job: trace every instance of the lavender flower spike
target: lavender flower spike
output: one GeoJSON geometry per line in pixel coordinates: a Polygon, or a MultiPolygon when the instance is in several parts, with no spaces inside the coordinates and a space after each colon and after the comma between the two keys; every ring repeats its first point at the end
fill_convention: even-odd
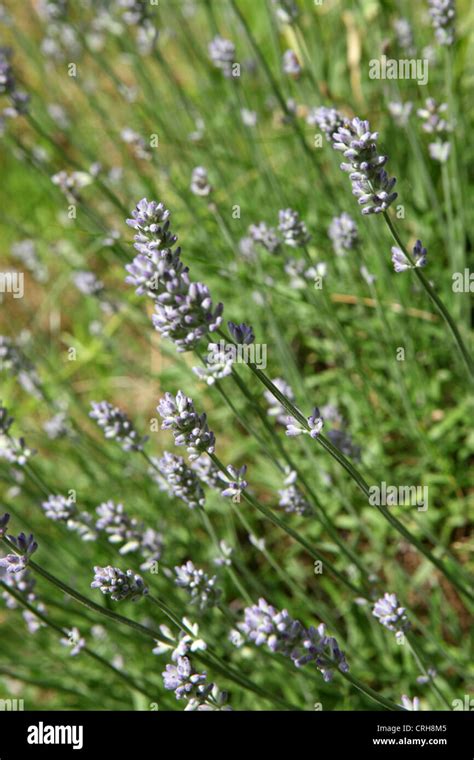
{"type": "Polygon", "coordinates": [[[374,606],[372,614],[378,619],[381,624],[389,630],[396,632],[405,631],[411,626],[407,617],[405,608],[400,606],[397,596],[394,594],[385,593],[383,597],[377,600],[374,606]]]}
{"type": "Polygon", "coordinates": [[[427,253],[427,249],[423,247],[422,242],[418,239],[413,249],[414,264],[412,264],[400,248],[394,246],[391,248],[392,256],[392,261],[394,266],[395,272],[399,273],[408,269],[412,269],[418,267],[422,267],[426,266],[427,253]]]}
{"type": "Polygon", "coordinates": [[[91,402],[92,410],[89,415],[104,431],[106,438],[116,439],[121,445],[124,451],[141,451],[148,438],[139,436],[128,416],[122,410],[106,401],[100,402],[91,402]]]}
{"type": "Polygon", "coordinates": [[[10,535],[7,537],[22,554],[10,553],[0,560],[0,567],[5,567],[8,573],[19,573],[26,569],[30,556],[37,550],[38,546],[32,533],[28,537],[22,532],[17,537],[10,535]]]}
{"type": "Polygon", "coordinates": [[[299,213],[290,208],[279,210],[279,222],[278,229],[282,234],[285,244],[293,248],[300,247],[304,247],[309,241],[311,237],[308,232],[305,223],[299,219],[299,213]]]}
{"type": "Polygon", "coordinates": [[[328,235],[332,242],[333,248],[336,255],[341,256],[345,255],[347,251],[349,251],[357,247],[359,240],[357,225],[348,213],[344,212],[339,216],[333,218],[328,230],[328,235]]]}
{"type": "Polygon", "coordinates": [[[198,458],[203,453],[213,453],[215,449],[215,437],[213,432],[208,429],[206,413],[199,415],[196,411],[192,399],[187,396],[180,390],[175,397],[169,392],[160,400],[157,410],[163,419],[162,430],[171,430],[174,436],[175,444],[179,446],[186,446],[191,461],[198,458]]]}
{"type": "Polygon", "coordinates": [[[325,135],[328,142],[331,142],[333,133],[335,132],[344,125],[344,117],[335,109],[322,106],[310,110],[306,119],[307,123],[311,126],[317,126],[325,135]]]}
{"type": "Polygon", "coordinates": [[[397,197],[397,193],[392,192],[396,182],[396,178],[389,178],[384,166],[388,160],[388,156],[379,156],[377,149],[378,132],[370,132],[369,122],[356,118],[346,121],[332,136],[334,149],[342,151],[348,162],[341,164],[341,169],[349,173],[353,189],[353,193],[358,199],[358,203],[363,207],[362,214],[383,213],[397,197]]]}
{"type": "Polygon", "coordinates": [[[230,332],[236,343],[240,345],[245,344],[250,344],[254,342],[255,336],[252,327],[243,323],[239,324],[229,321],[228,326],[230,332]]]}
{"type": "Polygon", "coordinates": [[[177,699],[188,699],[194,696],[204,700],[211,690],[213,685],[206,685],[206,673],[200,674],[195,671],[188,657],[179,657],[176,664],[168,664],[165,671],[162,673],[165,689],[174,691],[177,699]]]}
{"type": "Polygon", "coordinates": [[[205,503],[205,496],[198,475],[184,463],[184,459],[169,452],[164,452],[163,457],[158,461],[157,466],[165,481],[168,492],[180,499],[191,509],[203,507],[205,503]]]}
{"type": "Polygon", "coordinates": [[[4,535],[10,518],[10,516],[8,513],[4,513],[0,518],[0,537],[4,535]]]}
{"type": "Polygon", "coordinates": [[[145,585],[141,576],[137,575],[130,569],[125,573],[118,568],[110,566],[105,567],[95,566],[94,571],[95,573],[91,588],[98,588],[105,595],[109,594],[114,601],[121,601],[127,599],[131,601],[136,601],[149,592],[145,585]]]}
{"type": "Polygon", "coordinates": [[[449,46],[453,44],[455,36],[455,19],[456,13],[454,0],[428,0],[430,14],[436,38],[439,44],[445,46],[449,46]]]}
{"type": "Polygon", "coordinates": [[[176,579],[176,585],[187,590],[191,598],[191,603],[197,603],[201,611],[203,611],[216,605],[220,596],[220,590],[216,588],[217,580],[217,576],[209,577],[201,568],[196,568],[192,561],[188,561],[184,565],[175,567],[176,579]]]}

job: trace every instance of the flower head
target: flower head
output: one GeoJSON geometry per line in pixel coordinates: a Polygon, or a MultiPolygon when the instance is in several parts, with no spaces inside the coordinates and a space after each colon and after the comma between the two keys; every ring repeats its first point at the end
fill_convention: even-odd
{"type": "Polygon", "coordinates": [[[331,143],[332,136],[338,129],[344,125],[344,117],[335,109],[322,106],[310,110],[306,118],[307,123],[312,126],[317,126],[325,135],[327,140],[331,143]]]}
{"type": "Polygon", "coordinates": [[[348,213],[344,212],[341,215],[333,218],[328,230],[328,235],[332,242],[334,251],[339,256],[345,255],[347,251],[351,250],[357,247],[359,240],[357,225],[348,213]]]}
{"type": "Polygon", "coordinates": [[[197,474],[187,466],[183,458],[166,451],[162,458],[158,460],[157,466],[165,481],[168,492],[172,495],[182,500],[191,509],[204,506],[205,502],[205,496],[197,474]]]}
{"type": "Polygon", "coordinates": [[[378,619],[381,624],[389,630],[396,632],[405,631],[409,628],[410,624],[406,614],[405,608],[401,607],[396,594],[385,593],[383,597],[377,600],[374,606],[372,614],[378,619]]]}
{"type": "Polygon", "coordinates": [[[208,46],[208,50],[211,60],[215,67],[221,70],[225,77],[230,78],[232,75],[232,65],[235,60],[235,46],[233,42],[218,35],[216,35],[208,46]]]}
{"type": "Polygon", "coordinates": [[[105,595],[110,595],[112,600],[117,601],[121,601],[127,599],[131,601],[136,601],[149,592],[141,577],[129,569],[124,573],[121,569],[110,566],[104,567],[94,566],[94,579],[91,584],[91,588],[98,588],[105,595]]]}
{"type": "Polygon", "coordinates": [[[212,191],[212,187],[209,182],[207,170],[201,166],[193,168],[190,188],[192,193],[198,196],[208,196],[212,191]]]}
{"type": "Polygon", "coordinates": [[[33,534],[27,536],[22,532],[16,537],[8,534],[9,541],[14,544],[19,553],[10,553],[0,560],[0,567],[5,567],[8,574],[22,572],[27,567],[30,556],[37,550],[38,545],[34,538],[33,534]]]}
{"type": "Polygon", "coordinates": [[[179,390],[175,398],[169,391],[160,401],[157,410],[163,420],[162,425],[162,430],[171,430],[174,436],[175,444],[179,446],[186,446],[191,460],[196,459],[203,453],[213,453],[215,448],[215,437],[213,432],[208,429],[206,413],[198,414],[191,399],[179,390]]]}
{"type": "Polygon", "coordinates": [[[200,674],[195,671],[188,657],[180,657],[175,664],[168,664],[164,672],[162,673],[165,689],[174,691],[177,699],[188,699],[194,696],[203,701],[212,689],[212,685],[206,685],[207,673],[200,674]]]}
{"type": "Polygon", "coordinates": [[[262,245],[269,253],[278,253],[281,246],[281,239],[274,228],[267,226],[265,222],[261,222],[256,225],[251,225],[248,230],[250,238],[253,242],[262,245]]]}
{"type": "Polygon", "coordinates": [[[100,402],[92,402],[92,411],[88,414],[104,430],[105,438],[117,440],[125,451],[141,451],[148,438],[139,436],[128,416],[122,410],[106,401],[100,402]]]}
{"type": "Polygon", "coordinates": [[[418,267],[423,267],[426,265],[427,253],[427,249],[423,247],[421,241],[417,240],[413,248],[413,253],[414,263],[413,265],[401,249],[395,246],[391,247],[392,257],[392,261],[394,266],[395,272],[399,273],[408,269],[412,269],[418,267]]]}
{"type": "Polygon", "coordinates": [[[177,585],[187,590],[191,598],[191,602],[197,604],[202,611],[216,605],[220,596],[220,591],[217,587],[217,576],[209,577],[201,568],[196,568],[193,562],[189,561],[181,566],[176,566],[174,569],[177,577],[176,582],[177,585]]]}
{"type": "Polygon", "coordinates": [[[220,493],[225,497],[231,497],[235,501],[240,501],[240,497],[242,493],[247,487],[248,483],[245,479],[247,469],[247,465],[243,465],[239,468],[236,468],[232,465],[227,466],[228,477],[225,481],[225,476],[221,473],[221,477],[226,483],[226,487],[220,493]]]}
{"type": "Polygon", "coordinates": [[[388,158],[378,154],[377,145],[378,133],[370,131],[370,122],[356,118],[344,122],[332,136],[334,149],[341,151],[348,162],[341,164],[341,169],[349,173],[353,189],[353,193],[358,199],[358,203],[364,207],[361,214],[383,213],[398,196],[392,191],[397,179],[390,178],[384,168],[388,158]]]}
{"type": "Polygon", "coordinates": [[[282,235],[285,244],[291,247],[304,247],[311,239],[304,222],[300,220],[299,213],[290,208],[279,210],[279,223],[278,228],[282,235]]]}
{"type": "Polygon", "coordinates": [[[254,332],[252,327],[243,323],[239,324],[229,321],[228,326],[230,332],[236,343],[240,345],[245,344],[250,344],[254,342],[255,338],[254,332]]]}
{"type": "Polygon", "coordinates": [[[456,17],[455,4],[454,0],[428,0],[429,10],[436,38],[439,44],[445,46],[452,46],[455,36],[455,23],[456,17]]]}

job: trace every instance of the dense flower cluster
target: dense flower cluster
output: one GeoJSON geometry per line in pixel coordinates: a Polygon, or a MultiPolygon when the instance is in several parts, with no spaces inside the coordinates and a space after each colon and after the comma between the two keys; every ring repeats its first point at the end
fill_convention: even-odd
{"type": "Polygon", "coordinates": [[[325,627],[322,623],[317,628],[311,627],[307,629],[298,621],[293,619],[285,609],[279,612],[262,597],[257,604],[246,608],[244,612],[245,617],[243,623],[239,624],[239,629],[247,638],[258,646],[265,644],[271,651],[290,657],[297,667],[301,667],[313,661],[322,674],[325,681],[332,680],[335,667],[339,668],[342,672],[347,672],[349,668],[343,653],[340,649],[335,638],[326,635],[325,627]]]}
{"type": "Polygon", "coordinates": [[[242,345],[254,343],[255,337],[253,329],[250,325],[246,325],[245,323],[237,324],[229,320],[228,325],[229,331],[232,337],[238,345],[242,345]]]}
{"type": "Polygon", "coordinates": [[[207,423],[207,417],[205,413],[199,415],[196,411],[192,399],[186,396],[179,390],[175,398],[169,391],[160,401],[157,410],[163,420],[162,425],[162,430],[172,430],[175,444],[179,446],[186,446],[190,460],[197,459],[202,453],[213,453],[215,448],[215,437],[213,432],[209,430],[207,423]]]}
{"type": "Polygon", "coordinates": [[[172,495],[182,500],[191,509],[204,506],[205,502],[205,496],[198,476],[194,470],[187,466],[183,458],[166,451],[163,456],[157,462],[157,467],[162,475],[166,489],[172,495]]]}
{"type": "Polygon", "coordinates": [[[311,239],[304,222],[300,220],[298,213],[290,208],[279,210],[279,223],[278,228],[283,238],[285,244],[291,247],[304,247],[311,239]]]}
{"type": "Polygon", "coordinates": [[[383,597],[377,600],[373,608],[373,616],[377,618],[381,624],[389,630],[397,633],[406,631],[410,626],[405,608],[400,606],[396,594],[385,593],[383,597]]]}
{"type": "Polygon", "coordinates": [[[217,35],[213,39],[208,46],[208,50],[211,60],[215,67],[221,70],[225,77],[229,78],[232,77],[233,69],[233,64],[235,61],[235,56],[236,52],[234,43],[227,39],[221,37],[217,35]]]}
{"type": "Polygon", "coordinates": [[[220,344],[210,343],[208,346],[208,352],[204,366],[196,366],[191,369],[197,377],[209,385],[213,385],[218,380],[220,380],[228,376],[232,373],[233,357],[230,352],[221,349],[220,344]]]}
{"type": "Polygon", "coordinates": [[[206,285],[191,281],[188,268],[180,261],[180,248],[172,249],[178,238],[170,230],[170,212],[163,204],[143,198],[138,204],[127,224],[136,230],[134,246],[139,253],[126,268],[129,274],[125,281],[135,286],[138,294],[151,296],[155,302],[155,312],[152,318],[155,329],[161,334],[174,342],[178,351],[188,351],[193,349],[202,337],[218,328],[222,321],[223,305],[219,304],[214,308],[209,290],[206,285]]]}
{"type": "Polygon", "coordinates": [[[325,135],[327,140],[331,143],[332,136],[338,129],[344,125],[344,117],[335,109],[322,106],[323,107],[312,108],[309,112],[306,118],[307,123],[312,126],[317,126],[325,135]]]}
{"type": "Polygon", "coordinates": [[[250,226],[248,231],[250,238],[253,242],[262,245],[270,254],[278,253],[281,247],[281,239],[275,229],[267,226],[266,222],[259,222],[258,224],[250,226]]]}
{"type": "Polygon", "coordinates": [[[110,566],[104,567],[94,566],[94,579],[91,584],[91,588],[98,588],[105,595],[110,595],[112,600],[117,601],[127,600],[136,601],[148,593],[148,590],[141,577],[129,569],[125,573],[118,568],[110,566]]]}
{"type": "Polygon", "coordinates": [[[433,142],[429,143],[428,147],[431,158],[441,163],[445,163],[448,159],[451,148],[451,143],[447,138],[452,129],[452,124],[445,117],[448,107],[446,103],[438,104],[436,100],[432,98],[426,99],[424,107],[417,110],[417,114],[422,121],[422,130],[428,134],[432,135],[437,139],[433,142]]]}
{"type": "Polygon", "coordinates": [[[190,596],[191,602],[198,605],[200,610],[202,611],[214,606],[218,603],[221,593],[217,586],[217,576],[210,577],[201,569],[196,567],[192,561],[187,561],[184,565],[174,567],[176,575],[176,584],[180,587],[186,589],[190,596]]]}
{"type": "Polygon", "coordinates": [[[340,215],[333,218],[328,229],[328,235],[332,242],[333,248],[335,253],[340,256],[345,255],[347,251],[353,250],[359,244],[359,237],[356,223],[348,213],[344,212],[340,215]]]}
{"type": "Polygon", "coordinates": [[[128,416],[122,410],[106,401],[100,402],[92,402],[92,411],[88,414],[102,428],[107,439],[115,439],[122,447],[126,451],[141,451],[148,438],[139,436],[128,416]]]}
{"type": "Polygon", "coordinates": [[[445,46],[449,46],[453,44],[455,36],[455,22],[456,18],[455,4],[454,0],[428,0],[430,14],[436,38],[439,44],[445,46]]]}
{"type": "Polygon", "coordinates": [[[397,193],[393,192],[396,181],[395,177],[390,179],[384,167],[389,157],[379,155],[377,148],[378,133],[370,131],[369,121],[356,118],[347,121],[335,131],[332,137],[334,150],[342,151],[348,162],[340,164],[342,170],[348,172],[352,183],[353,193],[358,199],[358,203],[363,206],[362,214],[383,213],[397,197],[397,193]]]}

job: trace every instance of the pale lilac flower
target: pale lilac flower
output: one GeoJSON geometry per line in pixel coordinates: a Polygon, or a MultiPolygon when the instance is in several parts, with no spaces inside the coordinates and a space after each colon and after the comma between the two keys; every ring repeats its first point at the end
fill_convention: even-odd
{"type": "Polygon", "coordinates": [[[456,12],[454,0],[428,0],[429,10],[436,38],[439,44],[445,46],[450,46],[454,43],[455,35],[455,28],[456,12]]]}
{"type": "MultiPolygon", "coordinates": [[[[264,396],[268,405],[267,414],[275,419],[280,425],[286,425],[288,416],[288,412],[275,397],[271,391],[265,389],[264,396]]],[[[294,401],[294,394],[290,385],[281,378],[275,378],[272,381],[279,391],[291,401],[294,401]]]]}
{"type": "Polygon", "coordinates": [[[402,695],[401,699],[402,703],[401,705],[405,710],[412,711],[420,711],[420,702],[418,697],[415,697],[412,699],[405,695],[402,695]]]}
{"type": "Polygon", "coordinates": [[[104,283],[100,280],[97,277],[92,271],[80,271],[73,274],[73,281],[78,290],[85,295],[100,296],[104,290],[104,283]]]}
{"type": "Polygon", "coordinates": [[[211,488],[220,491],[222,484],[220,471],[211,459],[207,455],[203,455],[192,461],[190,466],[192,471],[196,473],[200,481],[211,488]]]}
{"type": "Polygon", "coordinates": [[[177,242],[177,236],[170,231],[170,211],[161,203],[143,198],[138,203],[136,207],[132,212],[131,217],[125,221],[129,226],[136,230],[134,246],[138,252],[145,255],[149,255],[151,251],[170,248],[177,242]]]}
{"type": "Polygon", "coordinates": [[[291,24],[298,18],[299,10],[295,0],[272,0],[272,2],[275,7],[275,12],[279,21],[284,24],[291,24]]]}
{"type": "Polygon", "coordinates": [[[441,163],[446,163],[449,157],[451,150],[451,143],[448,141],[444,142],[440,140],[432,143],[429,143],[428,148],[429,154],[432,159],[441,163]]]}
{"type": "Polygon", "coordinates": [[[205,699],[212,689],[212,685],[206,685],[207,673],[200,674],[194,671],[193,667],[189,658],[185,657],[180,657],[176,664],[168,664],[165,671],[162,673],[165,689],[174,691],[177,699],[188,699],[194,696],[201,700],[205,699]]]}
{"type": "Polygon", "coordinates": [[[127,553],[135,551],[139,549],[141,544],[143,530],[143,526],[139,524],[135,518],[131,518],[126,512],[122,504],[109,500],[96,507],[96,512],[98,516],[95,525],[97,531],[104,531],[111,543],[118,543],[122,544],[119,553],[123,555],[127,553]]]}
{"type": "Polygon", "coordinates": [[[377,600],[374,606],[372,614],[378,619],[380,623],[390,631],[399,632],[405,631],[411,626],[407,617],[405,608],[400,606],[396,594],[385,593],[383,597],[377,600]]]}
{"type": "Polygon", "coordinates": [[[221,492],[222,496],[226,497],[230,497],[235,501],[240,501],[241,493],[247,488],[248,483],[245,479],[247,469],[247,465],[243,465],[239,468],[237,468],[232,465],[227,465],[227,471],[228,473],[227,480],[222,473],[221,477],[226,483],[226,487],[221,492]]]}
{"type": "Polygon", "coordinates": [[[121,137],[123,141],[131,147],[134,155],[137,159],[150,161],[152,157],[152,152],[149,145],[148,146],[143,137],[131,128],[124,128],[121,132],[121,137]]]}
{"type": "Polygon", "coordinates": [[[311,238],[304,222],[300,220],[299,213],[290,208],[279,210],[279,222],[278,229],[282,235],[285,244],[293,248],[306,246],[311,238]]]}
{"type": "Polygon", "coordinates": [[[327,141],[332,142],[332,136],[338,129],[344,125],[344,116],[335,109],[322,106],[323,107],[312,108],[309,112],[306,118],[307,123],[311,126],[316,126],[325,134],[327,141]]]}
{"type": "Polygon", "coordinates": [[[287,475],[284,481],[285,488],[278,491],[279,497],[278,505],[288,513],[293,513],[301,515],[306,515],[312,512],[311,506],[310,505],[301,491],[296,484],[297,474],[295,470],[290,470],[287,475]]]}
{"type": "Polygon", "coordinates": [[[205,503],[205,496],[198,475],[189,467],[185,463],[183,458],[168,452],[165,452],[162,458],[158,460],[157,465],[164,479],[168,493],[180,499],[191,509],[203,507],[205,503]]]}
{"type": "Polygon", "coordinates": [[[232,77],[233,69],[233,64],[235,61],[235,44],[229,40],[216,35],[208,46],[208,50],[211,60],[215,67],[221,70],[225,77],[229,78],[232,77]]]}
{"type": "Polygon", "coordinates": [[[347,251],[352,250],[358,246],[359,242],[359,238],[357,226],[351,216],[344,211],[341,215],[333,218],[328,229],[328,235],[332,242],[334,251],[337,255],[341,256],[345,255],[347,251]]]}
{"type": "Polygon", "coordinates": [[[417,114],[423,122],[422,127],[423,131],[429,134],[439,134],[443,135],[448,132],[452,131],[452,125],[444,116],[448,110],[447,102],[439,104],[434,98],[426,98],[424,107],[417,110],[417,114]]]}
{"type": "Polygon", "coordinates": [[[69,173],[63,170],[51,176],[51,180],[63,193],[71,204],[80,199],[80,190],[92,182],[92,178],[90,174],[85,172],[77,171],[69,173]]]}
{"type": "Polygon", "coordinates": [[[192,370],[197,377],[209,385],[213,385],[218,380],[220,380],[228,376],[232,373],[233,359],[230,352],[220,350],[218,344],[209,343],[208,348],[208,354],[206,359],[206,363],[204,367],[200,366],[193,367],[192,370]]]}
{"type": "Polygon", "coordinates": [[[246,108],[242,108],[240,112],[243,125],[248,127],[252,127],[256,126],[257,122],[257,112],[250,110],[246,108]]]}
{"type": "Polygon", "coordinates": [[[9,541],[14,544],[15,547],[21,554],[11,553],[7,554],[5,557],[0,559],[0,567],[5,567],[8,574],[22,572],[27,567],[30,556],[37,550],[38,545],[34,538],[33,534],[27,536],[22,532],[16,537],[8,534],[9,541]]]}
{"type": "Polygon", "coordinates": [[[60,639],[60,643],[64,646],[71,647],[70,656],[77,656],[84,647],[85,647],[86,643],[85,639],[81,637],[79,629],[77,627],[73,627],[73,628],[67,631],[68,636],[60,639]]]}
{"type": "Polygon", "coordinates": [[[190,596],[191,602],[198,605],[200,610],[203,611],[214,606],[218,603],[221,593],[217,586],[217,576],[209,577],[201,568],[197,568],[193,562],[189,561],[181,566],[175,566],[174,570],[176,575],[176,585],[187,590],[190,596]]]}
{"type": "Polygon", "coordinates": [[[261,222],[256,225],[251,225],[248,230],[251,238],[254,242],[260,244],[269,252],[273,254],[279,252],[282,242],[275,229],[267,226],[265,222],[261,222]]]}
{"type": "Polygon", "coordinates": [[[198,166],[193,169],[192,174],[190,188],[191,192],[195,195],[205,197],[210,195],[213,189],[209,182],[207,170],[203,166],[198,166]]]}
{"type": "Polygon", "coordinates": [[[282,68],[284,73],[293,78],[296,79],[301,75],[302,67],[297,55],[293,50],[289,49],[283,54],[282,63],[282,68]]]}
{"type": "Polygon", "coordinates": [[[198,458],[202,453],[213,453],[215,448],[215,437],[213,432],[208,429],[206,413],[198,414],[191,399],[187,396],[180,390],[174,398],[169,392],[160,400],[157,410],[163,419],[162,430],[172,430],[176,446],[186,446],[191,461],[198,458]]]}
{"type": "Polygon", "coordinates": [[[149,592],[141,577],[129,569],[124,573],[121,569],[110,566],[103,567],[94,566],[94,579],[91,584],[91,588],[98,588],[105,595],[110,595],[112,600],[117,601],[127,600],[136,601],[149,592]]]}
{"type": "Polygon", "coordinates": [[[423,247],[421,241],[417,240],[413,248],[413,253],[414,265],[412,265],[407,257],[401,249],[395,246],[391,247],[392,257],[394,268],[397,273],[418,267],[422,267],[426,266],[427,253],[427,249],[423,247]]]}
{"type": "Polygon", "coordinates": [[[141,451],[148,438],[139,436],[128,416],[122,410],[106,401],[100,402],[91,402],[92,410],[89,415],[102,428],[107,439],[115,439],[122,447],[124,451],[141,451]]]}
{"type": "Polygon", "coordinates": [[[407,53],[407,55],[414,55],[416,52],[416,48],[414,44],[413,33],[412,27],[409,21],[404,18],[399,18],[394,20],[393,25],[398,44],[401,50],[407,53]]]}
{"type": "Polygon", "coordinates": [[[76,507],[73,501],[60,495],[49,495],[47,500],[43,502],[41,506],[45,513],[46,517],[55,521],[66,522],[75,516],[76,512],[76,507]]]}
{"type": "Polygon", "coordinates": [[[388,108],[389,112],[393,119],[396,124],[401,127],[406,127],[408,124],[409,118],[413,108],[413,103],[410,101],[406,101],[405,103],[398,101],[392,101],[388,103],[388,108]]]}
{"type": "Polygon", "coordinates": [[[377,148],[378,133],[370,131],[370,122],[356,118],[346,121],[333,135],[333,148],[342,152],[349,162],[341,164],[341,169],[349,173],[349,177],[352,183],[353,193],[358,199],[359,205],[363,206],[362,214],[383,213],[397,197],[397,193],[393,192],[393,188],[396,182],[396,178],[390,178],[384,168],[389,157],[379,155],[377,148]]]}
{"type": "Polygon", "coordinates": [[[319,413],[319,409],[315,407],[311,416],[307,418],[310,429],[309,431],[294,423],[293,418],[289,417],[286,429],[286,435],[292,437],[304,434],[308,434],[313,438],[317,438],[323,428],[324,422],[319,413]]]}

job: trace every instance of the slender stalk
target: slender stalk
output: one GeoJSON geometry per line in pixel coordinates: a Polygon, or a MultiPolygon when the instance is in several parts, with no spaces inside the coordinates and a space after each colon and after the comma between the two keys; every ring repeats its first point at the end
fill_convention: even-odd
{"type": "MultiPolygon", "coordinates": [[[[455,322],[447,309],[419,267],[414,267],[414,272],[420,282],[436,308],[444,320],[465,363],[471,380],[474,382],[474,362],[467,349],[455,322]]],[[[413,261],[411,256],[406,247],[401,240],[395,227],[387,212],[383,214],[388,227],[395,241],[407,258],[413,265],[413,261]]]]}

